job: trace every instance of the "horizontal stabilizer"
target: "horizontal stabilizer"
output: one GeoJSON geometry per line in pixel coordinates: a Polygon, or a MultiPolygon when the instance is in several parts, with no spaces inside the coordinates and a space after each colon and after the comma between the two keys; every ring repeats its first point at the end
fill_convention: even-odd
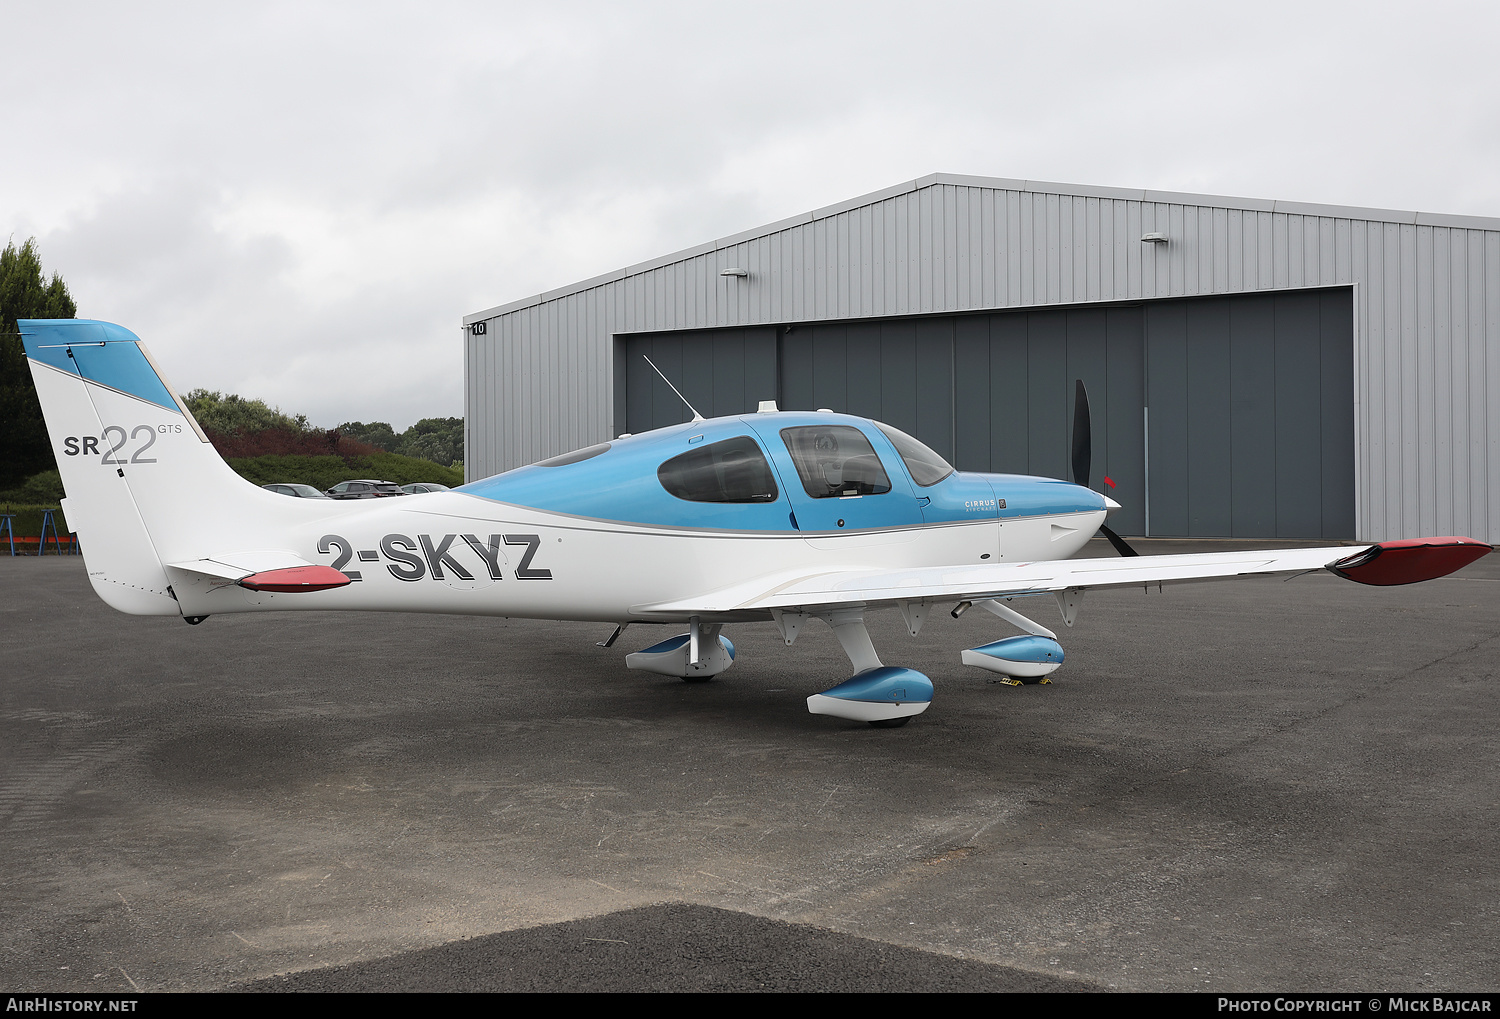
{"type": "Polygon", "coordinates": [[[184,615],[203,615],[232,610],[241,603],[227,594],[239,588],[259,594],[279,594],[302,593],[340,588],[349,585],[354,578],[328,566],[313,564],[292,553],[280,550],[228,552],[209,558],[173,563],[166,567],[173,584],[173,591],[184,615]]]}

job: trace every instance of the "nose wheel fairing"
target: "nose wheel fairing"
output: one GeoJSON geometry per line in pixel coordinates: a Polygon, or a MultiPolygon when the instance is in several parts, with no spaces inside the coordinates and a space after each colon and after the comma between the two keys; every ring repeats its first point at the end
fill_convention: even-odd
{"type": "MultiPolygon", "coordinates": [[[[961,654],[962,663],[998,674],[1013,685],[1050,681],[1045,678],[1063,664],[1065,654],[1053,631],[1010,608],[999,600],[992,599],[973,603],[1027,632],[964,650],[961,654]]],[[[1057,593],[1058,606],[1066,624],[1072,627],[1082,592],[1066,591],[1057,593]]]]}
{"type": "Polygon", "coordinates": [[[1028,634],[1006,638],[963,651],[961,657],[962,663],[1014,678],[1038,678],[1046,676],[1060,667],[1064,659],[1064,652],[1057,640],[1045,636],[1028,634]]]}

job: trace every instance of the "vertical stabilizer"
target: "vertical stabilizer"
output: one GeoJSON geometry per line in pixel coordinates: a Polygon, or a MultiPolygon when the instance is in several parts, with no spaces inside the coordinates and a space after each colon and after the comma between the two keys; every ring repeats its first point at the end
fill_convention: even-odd
{"type": "Polygon", "coordinates": [[[280,528],[267,525],[296,511],[289,506],[276,513],[274,503],[291,501],[264,491],[237,476],[214,449],[185,406],[160,375],[140,340],[127,329],[108,323],[84,320],[21,320],[19,326],[67,497],[63,506],[69,526],[78,533],[93,589],[112,607],[134,614],[181,614],[163,565],[199,558],[228,549],[277,547],[280,528]]]}

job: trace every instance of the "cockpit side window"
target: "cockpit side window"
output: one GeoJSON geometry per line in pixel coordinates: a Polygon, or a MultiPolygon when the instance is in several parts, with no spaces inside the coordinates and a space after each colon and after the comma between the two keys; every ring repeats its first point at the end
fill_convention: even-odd
{"type": "Polygon", "coordinates": [[[875,421],[876,426],[888,437],[904,461],[914,480],[919,486],[926,487],[933,485],[954,473],[954,469],[945,459],[915,438],[891,426],[875,421]]]}
{"type": "Polygon", "coordinates": [[[690,450],[662,463],[657,472],[661,484],[672,495],[688,501],[714,503],[751,503],[774,502],[780,495],[770,466],[758,444],[749,436],[739,436],[690,450]]]}
{"type": "Polygon", "coordinates": [[[782,429],[781,434],[793,459],[805,490],[812,499],[884,494],[891,490],[889,477],[869,441],[857,428],[845,425],[821,425],[782,429]]]}

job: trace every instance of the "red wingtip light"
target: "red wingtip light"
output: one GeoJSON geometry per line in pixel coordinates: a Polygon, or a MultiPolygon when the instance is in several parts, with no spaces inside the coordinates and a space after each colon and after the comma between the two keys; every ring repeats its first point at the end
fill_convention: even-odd
{"type": "Polygon", "coordinates": [[[1373,586],[1395,586],[1425,581],[1448,575],[1490,553],[1494,549],[1491,545],[1462,536],[1448,536],[1380,542],[1328,565],[1326,569],[1346,579],[1373,586]]]}
{"type": "Polygon", "coordinates": [[[334,589],[348,585],[352,581],[345,574],[326,565],[311,565],[272,570],[250,575],[238,581],[239,585],[251,590],[278,593],[295,593],[334,589]]]}

